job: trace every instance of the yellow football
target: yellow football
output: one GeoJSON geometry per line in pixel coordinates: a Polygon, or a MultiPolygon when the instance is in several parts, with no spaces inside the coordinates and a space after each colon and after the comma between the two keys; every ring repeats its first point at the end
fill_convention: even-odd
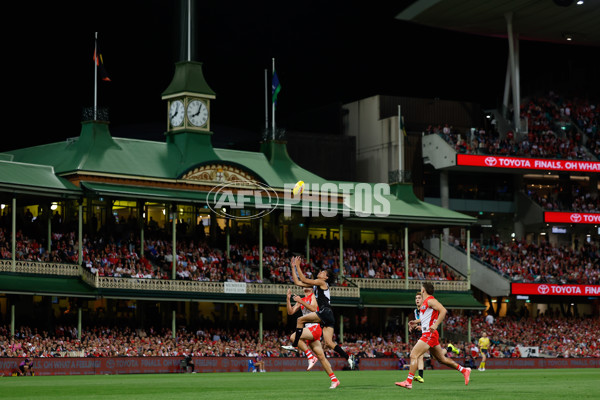
{"type": "Polygon", "coordinates": [[[298,195],[302,194],[305,186],[304,181],[298,181],[295,185],[292,191],[295,196],[298,195]]]}

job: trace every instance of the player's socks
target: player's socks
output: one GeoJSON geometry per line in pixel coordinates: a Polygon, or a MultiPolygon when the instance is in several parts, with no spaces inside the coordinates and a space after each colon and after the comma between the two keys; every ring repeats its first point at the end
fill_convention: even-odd
{"type": "Polygon", "coordinates": [[[465,368],[460,365],[457,364],[457,370],[462,373],[465,368]]]}
{"type": "Polygon", "coordinates": [[[424,372],[424,370],[420,369],[421,370],[418,370],[419,375],[422,379],[423,378],[424,372]]]}
{"type": "Polygon", "coordinates": [[[412,386],[412,382],[414,378],[414,374],[413,373],[409,373],[407,378],[406,380],[410,386],[411,384],[412,386]]]}
{"type": "Polygon", "coordinates": [[[293,344],[294,347],[297,347],[301,336],[302,334],[303,328],[296,328],[295,336],[293,344]]]}
{"type": "Polygon", "coordinates": [[[309,349],[308,348],[305,352],[306,355],[309,360],[311,360],[315,358],[315,357],[311,350],[309,349]]]}
{"type": "Polygon", "coordinates": [[[337,344],[334,349],[335,352],[339,354],[339,355],[347,360],[348,360],[349,357],[347,353],[343,350],[339,344],[337,344]]]}
{"type": "Polygon", "coordinates": [[[480,366],[482,369],[485,369],[485,362],[482,362],[480,366]]]}

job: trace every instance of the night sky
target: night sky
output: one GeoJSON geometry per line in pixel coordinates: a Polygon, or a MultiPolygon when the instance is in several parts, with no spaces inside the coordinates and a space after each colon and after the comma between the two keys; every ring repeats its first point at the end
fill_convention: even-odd
{"type": "MultiPolygon", "coordinates": [[[[258,135],[264,126],[264,69],[270,70],[273,56],[282,86],[277,109],[277,125],[292,130],[307,111],[353,101],[375,94],[475,101],[490,109],[499,105],[503,93],[508,47],[505,39],[474,36],[417,26],[394,18],[409,1],[363,3],[309,0],[292,4],[280,1],[246,2],[201,1],[197,3],[195,21],[198,32],[194,60],[203,63],[205,77],[217,96],[211,107],[213,131],[235,129],[258,135]]],[[[181,35],[179,1],[110,1],[50,2],[33,5],[23,2],[10,7],[13,12],[4,14],[19,21],[16,28],[4,34],[4,96],[10,105],[4,108],[7,122],[0,151],[63,140],[80,134],[81,108],[93,106],[94,70],[93,62],[94,32],[98,32],[100,46],[111,82],[98,84],[100,106],[109,107],[112,136],[128,136],[163,141],[166,124],[166,105],[160,96],[172,79],[175,62],[180,60],[181,35]]],[[[553,89],[556,84],[574,81],[570,87],[599,94],[599,49],[580,46],[522,42],[521,47],[521,71],[522,93],[553,89]]],[[[315,119],[313,131],[322,133],[322,125],[315,119]]]]}

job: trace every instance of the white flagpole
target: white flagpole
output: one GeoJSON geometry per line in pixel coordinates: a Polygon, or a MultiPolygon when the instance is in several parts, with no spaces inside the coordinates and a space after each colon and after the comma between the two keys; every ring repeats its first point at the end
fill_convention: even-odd
{"type": "MultiPolygon", "coordinates": [[[[276,127],[275,120],[275,103],[272,98],[272,131],[273,129],[272,136],[273,141],[275,138],[275,125],[276,127]]],[[[276,59],[272,58],[272,72],[273,70],[272,77],[272,81],[271,79],[272,84],[271,86],[272,88],[271,93],[273,89],[273,79],[275,72],[275,60],[276,59]]]]}
{"type": "Polygon", "coordinates": [[[265,128],[268,129],[268,124],[269,120],[268,115],[268,69],[265,69],[264,72],[265,95],[265,128]]]}
{"type": "Polygon", "coordinates": [[[97,39],[98,34],[99,33],[95,32],[95,36],[94,65],[94,112],[94,121],[97,120],[97,68],[98,58],[97,39]]]}
{"type": "Polygon", "coordinates": [[[187,61],[191,61],[191,0],[188,0],[188,4],[187,8],[188,16],[187,43],[187,61]]]}
{"type": "Polygon", "coordinates": [[[398,105],[398,120],[399,118],[398,127],[399,128],[398,135],[398,182],[403,182],[403,153],[404,149],[403,142],[403,124],[401,111],[401,107],[402,106],[398,105]]]}

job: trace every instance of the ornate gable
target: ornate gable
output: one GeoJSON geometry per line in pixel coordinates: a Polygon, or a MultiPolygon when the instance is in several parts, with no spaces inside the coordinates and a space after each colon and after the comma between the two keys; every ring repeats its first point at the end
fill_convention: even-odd
{"type": "Polygon", "coordinates": [[[192,169],[182,176],[181,179],[186,180],[206,181],[224,183],[234,183],[238,182],[242,183],[251,182],[260,182],[261,180],[249,173],[237,167],[224,164],[209,164],[192,169]]]}

